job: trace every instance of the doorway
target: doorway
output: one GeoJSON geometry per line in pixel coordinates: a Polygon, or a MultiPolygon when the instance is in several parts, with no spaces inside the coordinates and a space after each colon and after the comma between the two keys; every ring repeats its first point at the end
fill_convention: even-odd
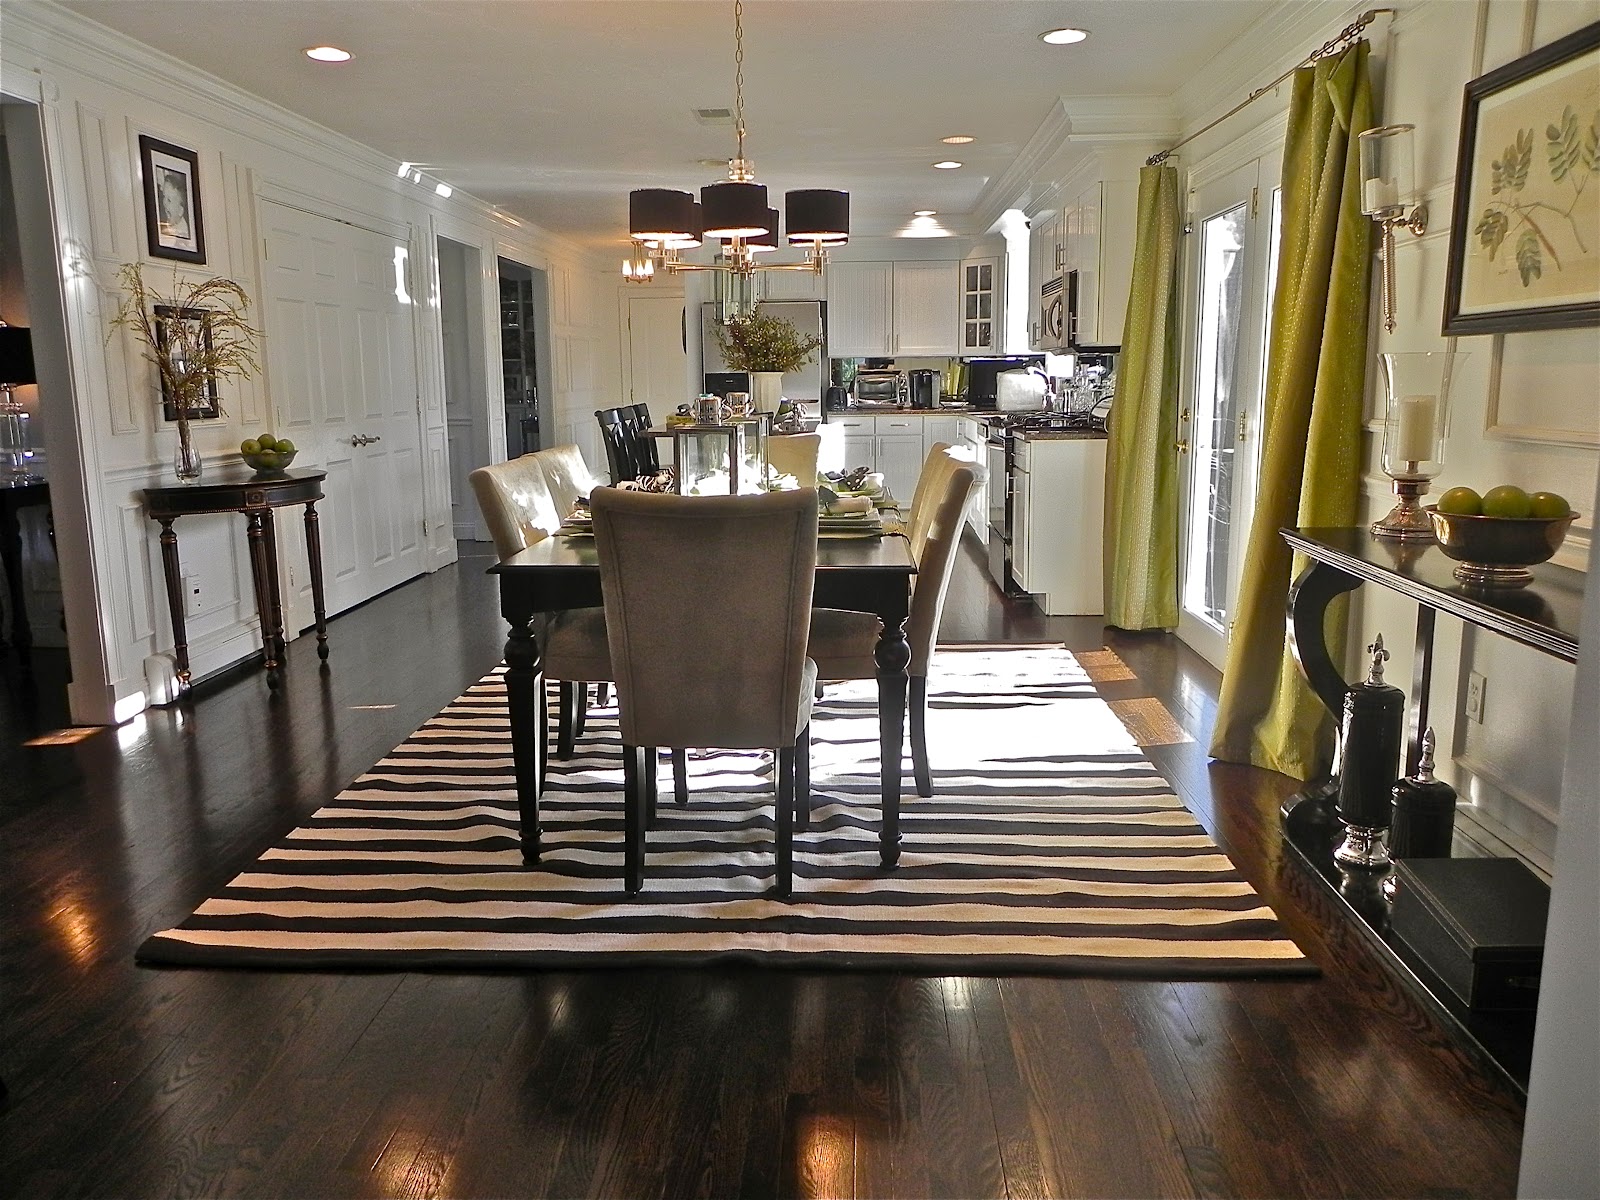
{"type": "Polygon", "coordinates": [[[1259,472],[1266,343],[1277,263],[1280,203],[1280,157],[1256,159],[1193,191],[1186,278],[1192,281],[1183,396],[1177,439],[1181,455],[1180,592],[1179,636],[1219,669],[1223,666],[1234,617],[1259,472]]]}
{"type": "Polygon", "coordinates": [[[505,421],[505,459],[515,458],[549,445],[553,418],[549,380],[549,305],[548,280],[545,272],[500,256],[497,260],[500,311],[499,316],[505,421]]]}

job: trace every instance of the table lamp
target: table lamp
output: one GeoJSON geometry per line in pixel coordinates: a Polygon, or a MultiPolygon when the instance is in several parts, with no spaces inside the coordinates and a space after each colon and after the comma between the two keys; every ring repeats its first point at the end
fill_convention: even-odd
{"type": "Polygon", "coordinates": [[[40,479],[27,469],[32,454],[28,430],[28,414],[14,394],[15,387],[36,384],[36,378],[29,328],[9,326],[0,320],[0,484],[36,482],[40,479]]]}

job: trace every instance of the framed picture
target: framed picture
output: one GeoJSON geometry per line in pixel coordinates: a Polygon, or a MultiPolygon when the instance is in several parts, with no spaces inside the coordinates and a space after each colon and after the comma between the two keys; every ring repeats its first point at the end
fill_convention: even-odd
{"type": "Polygon", "coordinates": [[[196,152],[141,134],[139,141],[148,249],[150,256],[201,264],[206,262],[199,176],[198,156],[196,152]]]}
{"type": "Polygon", "coordinates": [[[1600,324],[1600,23],[1593,24],[1466,84],[1452,217],[1443,324],[1444,335],[1488,334],[1600,324]]]}
{"type": "MultiPolygon", "coordinates": [[[[181,308],[157,304],[154,308],[157,353],[164,356],[171,342],[173,325],[179,321],[185,324],[182,340],[192,346],[210,346],[211,337],[207,319],[207,310],[196,308],[181,308]]],[[[209,378],[205,404],[190,407],[187,414],[188,420],[218,418],[221,414],[218,391],[215,378],[209,378]]],[[[178,408],[165,377],[161,375],[162,406],[164,419],[169,422],[179,420],[178,408]]]]}

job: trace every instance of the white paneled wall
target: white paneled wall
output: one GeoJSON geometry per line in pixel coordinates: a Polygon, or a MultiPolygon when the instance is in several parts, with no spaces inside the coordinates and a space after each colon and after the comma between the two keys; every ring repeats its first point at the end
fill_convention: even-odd
{"type": "MultiPolygon", "coordinates": [[[[0,89],[38,107],[43,126],[53,231],[64,268],[66,332],[76,433],[70,455],[51,446],[58,535],[80,540],[94,585],[67,589],[74,677],[72,699],[77,720],[102,722],[132,714],[169,669],[171,643],[154,523],[142,516],[141,488],[170,480],[175,432],[159,419],[151,370],[128,335],[108,335],[120,264],[143,260],[154,279],[170,281],[170,263],[145,256],[136,139],[148,133],[198,151],[208,263],[181,269],[187,278],[226,274],[262,297],[261,203],[267,199],[370,229],[395,229],[407,251],[407,290],[417,310],[402,336],[414,344],[421,443],[420,485],[427,529],[422,568],[430,570],[454,560],[434,233],[480,248],[486,313],[499,312],[492,267],[497,253],[548,272],[552,294],[555,433],[581,444],[594,463],[593,409],[614,402],[619,380],[614,282],[595,257],[538,229],[505,220],[459,190],[448,200],[396,176],[396,163],[51,6],[9,6],[0,57],[0,89]],[[64,501],[81,485],[84,513],[64,501]]],[[[201,585],[201,609],[187,623],[197,678],[245,657],[260,646],[240,516],[187,517],[177,523],[185,569],[201,585]]],[[[297,355],[274,354],[280,372],[223,387],[224,418],[195,427],[208,471],[234,460],[239,440],[254,433],[297,431],[306,417],[307,382],[284,372],[297,355]]],[[[291,630],[310,624],[310,606],[298,509],[279,512],[279,530],[291,630]]],[[[348,560],[339,544],[338,481],[330,477],[323,525],[329,565],[348,560]]],[[[314,430],[299,465],[338,466],[314,430]]],[[[297,337],[287,314],[257,311],[270,337],[297,337]]],[[[498,384],[489,390],[491,435],[503,428],[498,384]]],[[[498,360],[483,364],[488,380],[500,378],[498,360]]],[[[498,354],[498,335],[486,338],[486,356],[498,354]]]]}

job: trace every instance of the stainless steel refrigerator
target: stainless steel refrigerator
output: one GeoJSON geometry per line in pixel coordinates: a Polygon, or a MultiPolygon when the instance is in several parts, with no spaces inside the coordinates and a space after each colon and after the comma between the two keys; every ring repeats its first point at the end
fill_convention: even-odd
{"type": "MultiPolygon", "coordinates": [[[[823,345],[812,362],[797,371],[785,374],[782,383],[782,396],[809,406],[814,413],[819,411],[823,390],[828,384],[828,364],[826,338],[825,302],[816,300],[762,301],[761,311],[787,320],[794,324],[802,336],[811,335],[823,338],[823,345]]],[[[728,370],[713,334],[716,325],[714,304],[706,303],[701,306],[702,371],[706,374],[724,372],[728,370]]]]}

